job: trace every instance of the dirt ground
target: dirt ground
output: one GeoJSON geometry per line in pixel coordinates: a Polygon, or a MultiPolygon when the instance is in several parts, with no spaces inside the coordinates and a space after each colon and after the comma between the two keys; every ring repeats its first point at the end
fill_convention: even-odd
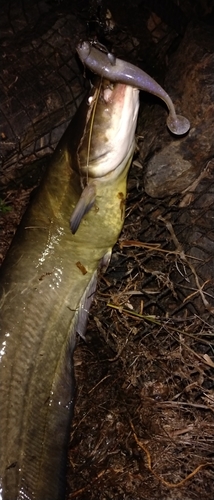
{"type": "MultiPolygon", "coordinates": [[[[125,225],[119,241],[114,249],[108,272],[100,276],[97,294],[90,313],[86,342],[79,338],[74,358],[76,381],[76,402],[69,446],[67,499],[84,500],[198,500],[212,500],[214,495],[213,445],[214,425],[214,339],[213,312],[204,307],[203,297],[212,303],[214,296],[213,287],[203,294],[203,287],[188,281],[188,270],[192,273],[192,261],[188,256],[187,248],[195,246],[192,241],[185,247],[183,234],[188,239],[188,221],[182,218],[180,204],[182,195],[176,195],[161,199],[153,199],[144,192],[143,168],[137,153],[129,175],[125,225]]],[[[12,174],[5,180],[9,170],[3,172],[0,196],[0,231],[1,237],[0,256],[3,260],[33,187],[38,183],[44,169],[44,161],[30,165],[25,159],[26,170],[12,169],[12,174]]],[[[210,2],[188,2],[182,10],[181,33],[176,32],[175,14],[171,21],[173,27],[169,28],[165,20],[160,23],[161,35],[156,31],[159,46],[150,38],[152,21],[161,13],[143,19],[148,31],[145,44],[150,45],[157,60],[156,73],[164,70],[166,57],[175,45],[179,45],[185,25],[186,16],[198,9],[197,13],[203,12],[204,18],[213,15],[210,2]]],[[[118,41],[118,46],[125,40],[122,50],[126,51],[129,38],[124,28],[131,9],[130,4],[128,10],[124,8],[118,41]]],[[[209,214],[209,231],[213,238],[213,226],[214,206],[213,202],[204,211],[209,214]]],[[[198,189],[199,198],[208,191],[207,184],[202,182],[198,189]]],[[[209,180],[210,196],[214,194],[214,179],[213,172],[209,180]]],[[[139,22],[135,16],[138,39],[140,31],[139,22]]],[[[144,63],[153,65],[145,56],[144,63]]],[[[141,130],[138,126],[137,137],[141,137],[141,130]]],[[[141,2],[133,2],[136,10],[141,2]]],[[[210,276],[206,280],[213,280],[212,268],[210,276]]],[[[135,40],[132,33],[132,49],[135,40]]]]}

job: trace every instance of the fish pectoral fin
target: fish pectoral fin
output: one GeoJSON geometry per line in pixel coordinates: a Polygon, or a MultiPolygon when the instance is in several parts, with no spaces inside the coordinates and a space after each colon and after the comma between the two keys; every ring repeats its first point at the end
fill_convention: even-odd
{"type": "Polygon", "coordinates": [[[101,260],[100,265],[102,272],[105,273],[109,265],[109,263],[111,259],[112,253],[112,249],[110,248],[105,254],[101,260]]]}
{"type": "Polygon", "coordinates": [[[75,234],[77,230],[84,215],[88,213],[92,207],[95,201],[96,193],[96,185],[91,183],[86,186],[83,191],[71,217],[70,222],[70,226],[72,234],[75,234]]]}
{"type": "Polygon", "coordinates": [[[92,277],[90,282],[87,287],[82,297],[81,301],[79,305],[78,314],[78,318],[76,328],[76,332],[83,340],[87,340],[85,338],[85,334],[86,330],[89,311],[91,304],[93,300],[94,294],[96,290],[97,282],[97,271],[95,271],[92,277]]]}

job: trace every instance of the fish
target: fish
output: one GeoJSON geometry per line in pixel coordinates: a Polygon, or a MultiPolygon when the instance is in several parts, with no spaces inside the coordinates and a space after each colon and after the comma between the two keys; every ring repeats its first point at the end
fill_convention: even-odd
{"type": "Polygon", "coordinates": [[[113,82],[121,82],[152,94],[164,101],[168,109],[169,113],[167,120],[167,126],[172,133],[176,135],[184,135],[190,130],[190,123],[188,119],[181,115],[177,115],[175,109],[174,105],[170,97],[162,87],[149,75],[141,69],[132,64],[117,58],[106,50],[101,50],[88,41],[81,41],[77,47],[77,52],[83,64],[94,73],[102,77],[107,78],[113,82]]]}
{"type": "Polygon", "coordinates": [[[0,500],[64,500],[66,488],[66,461],[70,427],[73,414],[75,394],[75,383],[73,363],[73,354],[78,334],[84,338],[89,310],[96,288],[98,273],[106,268],[111,256],[112,249],[118,238],[124,222],[127,175],[135,148],[135,133],[139,104],[139,91],[124,84],[110,82],[99,77],[84,100],[56,149],[45,176],[20,225],[1,269],[0,280],[0,422],[0,500]]]}
{"type": "Polygon", "coordinates": [[[163,97],[168,104],[170,117],[177,134],[180,118],[175,114],[174,107],[165,95],[141,70],[86,44],[89,54],[85,56],[85,45],[81,43],[76,49],[83,63],[98,76],[59,143],[41,184],[22,221],[3,264],[0,274],[0,409],[1,413],[0,440],[0,500],[64,500],[66,490],[66,462],[69,434],[74,409],[75,385],[73,357],[77,336],[85,337],[89,309],[96,290],[98,274],[106,269],[111,257],[112,249],[118,238],[124,223],[127,176],[135,149],[135,135],[139,106],[139,88],[163,97]]]}

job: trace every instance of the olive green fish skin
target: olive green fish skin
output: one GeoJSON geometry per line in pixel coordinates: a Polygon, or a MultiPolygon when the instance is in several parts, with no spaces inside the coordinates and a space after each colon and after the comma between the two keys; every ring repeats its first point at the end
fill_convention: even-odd
{"type": "Polygon", "coordinates": [[[126,195],[126,179],[134,148],[134,141],[117,175],[96,180],[96,198],[95,205],[82,220],[75,235],[70,234],[69,220],[82,192],[80,174],[72,168],[71,151],[78,143],[84,128],[82,123],[88,104],[84,102],[60,145],[42,183],[23,220],[3,265],[0,278],[1,297],[0,350],[0,500],[62,500],[65,496],[65,472],[68,436],[73,411],[74,383],[72,358],[77,332],[84,335],[89,308],[96,288],[97,272],[102,262],[106,264],[122,227],[124,216],[124,202],[126,195]]]}

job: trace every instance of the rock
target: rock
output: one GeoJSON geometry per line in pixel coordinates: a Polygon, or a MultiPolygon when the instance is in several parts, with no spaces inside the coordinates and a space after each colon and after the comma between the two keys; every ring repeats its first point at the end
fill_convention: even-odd
{"type": "Polygon", "coordinates": [[[171,145],[166,146],[161,152],[154,155],[148,164],[144,180],[144,187],[147,194],[152,197],[160,198],[179,193],[186,189],[197,177],[197,173],[193,164],[189,161],[184,159],[180,153],[176,143],[171,145]]]}

